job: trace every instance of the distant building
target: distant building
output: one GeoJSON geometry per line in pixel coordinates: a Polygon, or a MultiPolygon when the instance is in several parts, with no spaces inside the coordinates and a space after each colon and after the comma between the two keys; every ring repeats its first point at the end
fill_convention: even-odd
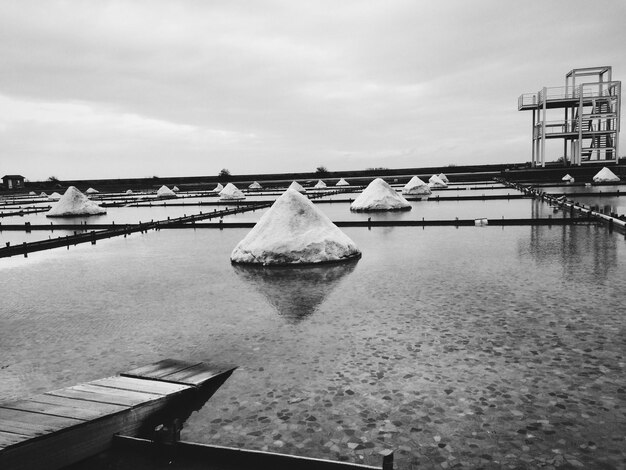
{"type": "Polygon", "coordinates": [[[17,189],[24,189],[24,177],[20,175],[6,175],[2,177],[3,184],[6,188],[10,190],[17,189]]]}

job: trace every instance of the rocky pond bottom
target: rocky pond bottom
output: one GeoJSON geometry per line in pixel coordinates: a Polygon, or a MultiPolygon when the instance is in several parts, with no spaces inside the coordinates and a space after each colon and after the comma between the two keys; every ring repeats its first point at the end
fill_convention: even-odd
{"type": "Polygon", "coordinates": [[[565,227],[505,227],[345,229],[364,254],[353,264],[284,273],[237,270],[227,261],[231,249],[246,234],[246,230],[159,232],[6,264],[0,283],[0,290],[14,292],[0,312],[0,400],[30,394],[105,376],[166,357],[227,362],[241,366],[216,394],[185,426],[182,439],[379,465],[381,449],[394,449],[397,468],[626,468],[626,319],[623,314],[626,250],[623,236],[598,227],[573,226],[565,227]]]}

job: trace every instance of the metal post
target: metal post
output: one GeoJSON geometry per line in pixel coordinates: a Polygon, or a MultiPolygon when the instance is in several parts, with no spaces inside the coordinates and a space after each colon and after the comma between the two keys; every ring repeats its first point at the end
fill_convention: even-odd
{"type": "Polygon", "coordinates": [[[583,122],[582,118],[583,114],[583,85],[580,85],[578,89],[579,91],[579,97],[578,120],[578,138],[577,159],[578,166],[582,165],[582,128],[583,122]]]}
{"type": "Polygon", "coordinates": [[[532,111],[532,156],[531,163],[532,167],[536,167],[536,159],[535,138],[535,126],[536,112],[534,108],[532,111]]]}
{"type": "Polygon", "coordinates": [[[543,103],[542,124],[541,147],[541,166],[545,168],[545,143],[546,115],[547,109],[546,105],[547,97],[547,89],[545,86],[543,89],[543,103]]]}

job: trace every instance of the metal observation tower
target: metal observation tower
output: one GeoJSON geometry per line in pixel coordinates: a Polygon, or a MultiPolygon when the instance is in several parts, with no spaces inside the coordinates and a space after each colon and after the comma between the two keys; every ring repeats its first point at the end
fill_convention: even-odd
{"type": "Polygon", "coordinates": [[[532,166],[545,166],[546,157],[545,147],[546,139],[563,139],[563,153],[562,158],[564,165],[579,165],[596,162],[618,162],[618,151],[621,103],[621,81],[612,81],[612,66],[573,69],[565,75],[565,87],[544,87],[536,93],[522,94],[517,101],[519,111],[532,110],[532,166]],[[562,119],[548,118],[548,110],[559,109],[562,119]]]}

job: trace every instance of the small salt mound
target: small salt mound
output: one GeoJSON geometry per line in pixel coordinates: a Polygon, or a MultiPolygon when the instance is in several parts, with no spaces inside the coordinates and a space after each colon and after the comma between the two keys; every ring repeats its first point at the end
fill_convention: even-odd
{"type": "Polygon", "coordinates": [[[593,178],[593,182],[617,182],[621,179],[613,173],[609,168],[603,167],[593,178]]]}
{"type": "Polygon", "coordinates": [[[42,197],[48,197],[48,196],[45,192],[41,192],[39,196],[42,197]]]}
{"type": "Polygon", "coordinates": [[[99,193],[99,191],[91,187],[85,191],[85,194],[95,194],[99,193]]]}
{"type": "Polygon", "coordinates": [[[315,188],[319,189],[326,188],[327,186],[322,180],[318,180],[314,187],[315,188]]]}
{"type": "Polygon", "coordinates": [[[256,181],[255,181],[247,187],[250,189],[262,189],[262,186],[256,181]]]}
{"type": "Polygon", "coordinates": [[[268,265],[284,265],[335,262],[361,257],[361,253],[352,240],[346,235],[323,213],[310,201],[296,190],[287,189],[274,203],[242,241],[236,246],[231,255],[231,261],[235,263],[250,263],[268,265]]]}
{"type": "Polygon", "coordinates": [[[219,193],[221,200],[238,200],[245,199],[245,195],[232,183],[228,183],[219,193]]]}
{"type": "Polygon", "coordinates": [[[353,211],[381,211],[404,210],[410,210],[412,206],[409,202],[396,192],[390,185],[380,178],[375,178],[368,186],[355,200],[349,208],[353,211]]]}
{"type": "Polygon", "coordinates": [[[46,214],[47,217],[85,216],[94,215],[105,214],[106,210],[90,200],[74,186],[70,186],[63,195],[46,214]]]}
{"type": "Polygon", "coordinates": [[[213,190],[213,192],[217,192],[218,193],[224,189],[223,185],[220,183],[218,183],[216,187],[213,190]]]}
{"type": "Polygon", "coordinates": [[[341,178],[336,184],[336,186],[348,186],[349,184],[345,179],[341,178]]]}
{"type": "Polygon", "coordinates": [[[156,194],[157,198],[163,198],[161,199],[170,198],[175,198],[177,197],[175,193],[170,189],[166,186],[164,184],[157,192],[156,194]]]}
{"type": "Polygon", "coordinates": [[[292,189],[304,194],[305,192],[306,194],[306,189],[296,181],[293,181],[289,187],[288,189],[292,189]]]}
{"type": "Polygon", "coordinates": [[[449,186],[442,180],[436,175],[432,175],[429,179],[429,187],[434,188],[446,188],[449,186]]]}
{"type": "Polygon", "coordinates": [[[571,175],[567,174],[562,178],[562,181],[569,182],[574,182],[575,180],[571,175]]]}
{"type": "Polygon", "coordinates": [[[176,186],[175,185],[172,189],[173,192],[178,192],[180,191],[178,187],[176,186]]]}
{"type": "Polygon", "coordinates": [[[53,192],[48,198],[51,200],[57,201],[61,199],[62,195],[57,192],[53,192]]]}
{"type": "Polygon", "coordinates": [[[402,194],[409,195],[430,195],[432,192],[427,184],[418,177],[414,176],[404,187],[402,190],[402,194]]]}
{"type": "Polygon", "coordinates": [[[445,183],[448,184],[449,182],[449,180],[445,174],[441,173],[437,176],[445,183]]]}
{"type": "Polygon", "coordinates": [[[129,189],[124,193],[129,194],[133,194],[133,191],[130,189],[129,189]]]}
{"type": "Polygon", "coordinates": [[[32,196],[36,196],[36,193],[33,191],[32,191],[28,193],[30,194],[28,195],[32,196]]]}

